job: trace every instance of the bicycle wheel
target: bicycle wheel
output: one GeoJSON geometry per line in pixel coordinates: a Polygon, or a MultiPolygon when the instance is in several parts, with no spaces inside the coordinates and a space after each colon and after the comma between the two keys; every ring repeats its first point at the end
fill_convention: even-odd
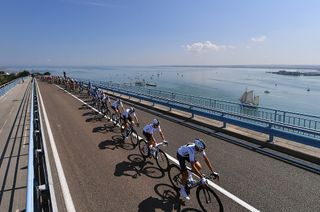
{"type": "Polygon", "coordinates": [[[197,191],[196,189],[196,194],[199,205],[203,211],[207,212],[211,211],[210,212],[216,211],[219,212],[223,212],[223,206],[221,202],[221,201],[217,195],[212,189],[207,186],[198,186],[197,191]]]}
{"type": "Polygon", "coordinates": [[[150,152],[149,151],[149,147],[146,141],[142,139],[140,140],[139,141],[139,150],[142,156],[145,158],[149,157],[150,152]]]}
{"type": "Polygon", "coordinates": [[[105,115],[109,118],[107,119],[111,119],[111,111],[108,109],[106,109],[106,114],[105,115]]]}
{"type": "Polygon", "coordinates": [[[169,179],[171,183],[176,190],[180,189],[181,182],[182,176],[180,167],[174,164],[171,164],[168,169],[168,173],[169,179]]]}
{"type": "Polygon", "coordinates": [[[163,150],[159,149],[156,157],[156,162],[161,171],[167,171],[169,166],[169,161],[167,156],[163,150]]]}
{"type": "Polygon", "coordinates": [[[133,146],[136,146],[137,145],[139,141],[139,137],[137,133],[133,128],[130,135],[130,138],[133,146]]]}

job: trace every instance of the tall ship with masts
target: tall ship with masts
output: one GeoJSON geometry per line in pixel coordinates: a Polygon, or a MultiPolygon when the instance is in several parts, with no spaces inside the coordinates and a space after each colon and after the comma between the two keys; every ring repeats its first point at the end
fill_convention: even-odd
{"type": "Polygon", "coordinates": [[[255,107],[259,106],[259,96],[255,96],[253,90],[248,91],[247,88],[245,92],[244,92],[240,98],[240,101],[244,106],[255,107]]]}

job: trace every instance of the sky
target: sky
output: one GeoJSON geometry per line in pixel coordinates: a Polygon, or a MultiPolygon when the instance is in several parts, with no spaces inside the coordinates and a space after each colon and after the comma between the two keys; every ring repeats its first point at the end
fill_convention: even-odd
{"type": "Polygon", "coordinates": [[[271,64],[292,65],[320,65],[320,0],[315,0],[0,0],[0,66],[20,65],[41,66],[124,65],[267,65],[271,64]]]}

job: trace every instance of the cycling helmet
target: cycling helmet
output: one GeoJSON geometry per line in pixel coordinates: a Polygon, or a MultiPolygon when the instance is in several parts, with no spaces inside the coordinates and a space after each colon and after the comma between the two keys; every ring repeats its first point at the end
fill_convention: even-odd
{"type": "Polygon", "coordinates": [[[135,111],[134,107],[131,107],[130,110],[131,112],[135,112],[135,111]]]}
{"type": "Polygon", "coordinates": [[[205,149],[206,147],[205,142],[201,139],[197,138],[197,140],[196,138],[194,142],[196,147],[201,151],[205,149]]]}
{"type": "Polygon", "coordinates": [[[158,127],[160,123],[158,119],[153,119],[153,122],[152,123],[154,127],[158,127]]]}

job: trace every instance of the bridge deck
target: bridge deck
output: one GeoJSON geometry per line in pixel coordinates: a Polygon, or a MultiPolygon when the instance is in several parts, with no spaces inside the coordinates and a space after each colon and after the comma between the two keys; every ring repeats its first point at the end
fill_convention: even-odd
{"type": "Polygon", "coordinates": [[[5,96],[0,97],[0,174],[0,185],[1,189],[0,194],[0,211],[20,211],[25,209],[27,172],[28,144],[29,136],[28,132],[29,124],[30,91],[30,79],[28,79],[12,88],[5,96]]]}
{"type": "MultiPolygon", "coordinates": [[[[191,201],[185,206],[179,206],[176,192],[171,188],[167,173],[160,173],[154,160],[142,161],[138,151],[128,141],[121,143],[119,128],[112,127],[112,123],[105,120],[97,120],[94,112],[82,103],[54,85],[39,82],[40,89],[66,178],[75,207],[79,211],[177,211],[189,209],[199,210],[194,191],[191,192],[191,201]]],[[[191,141],[196,137],[200,137],[206,140],[208,147],[207,154],[212,160],[217,171],[221,173],[220,186],[259,210],[266,211],[320,211],[320,206],[318,200],[320,193],[319,175],[313,173],[268,156],[270,152],[264,155],[262,147],[249,145],[245,148],[230,139],[223,139],[213,132],[202,130],[184,120],[170,117],[166,113],[156,112],[142,108],[136,110],[142,126],[148,123],[157,115],[166,137],[171,144],[164,150],[175,158],[177,148],[181,145],[191,141]]],[[[217,191],[226,211],[246,211],[245,209],[223,194],[217,191]]],[[[59,181],[54,176],[55,187],[59,192],[59,181]]],[[[58,193],[58,206],[63,196],[58,193]]],[[[142,127],[140,127],[137,132],[142,135],[142,127]]],[[[53,165],[53,175],[57,176],[53,165]]],[[[84,99],[84,94],[79,96],[84,99]]]]}

